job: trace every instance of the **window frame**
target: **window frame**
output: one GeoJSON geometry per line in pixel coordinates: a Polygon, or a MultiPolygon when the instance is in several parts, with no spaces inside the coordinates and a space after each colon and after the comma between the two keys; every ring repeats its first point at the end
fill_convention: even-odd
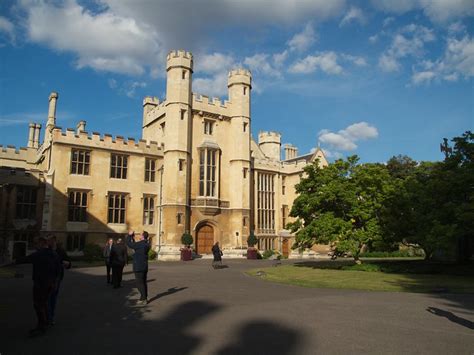
{"type": "Polygon", "coordinates": [[[72,148],[70,158],[70,169],[69,171],[71,175],[79,175],[90,176],[91,150],[72,148]],[[80,155],[84,156],[82,160],[78,159],[82,156],[80,155]],[[75,160],[75,153],[77,153],[77,156],[75,160]]]}
{"type": "Polygon", "coordinates": [[[89,191],[72,189],[68,191],[68,209],[67,222],[88,222],[88,216],[87,211],[89,199],[89,191]],[[73,204],[71,204],[71,194],[74,194],[73,200],[73,204]],[[79,201],[77,201],[77,196],[80,195],[79,201]]]}
{"type": "Polygon", "coordinates": [[[110,173],[109,177],[111,178],[125,180],[127,179],[127,174],[129,165],[129,161],[130,156],[126,154],[112,153],[111,152],[110,159],[110,173]],[[120,159],[120,165],[118,160],[118,159],[120,159]]]}
{"type": "Polygon", "coordinates": [[[128,193],[120,192],[109,192],[107,196],[107,224],[126,224],[127,202],[128,193]],[[113,200],[113,206],[111,206],[111,197],[113,200]],[[118,201],[118,206],[116,205],[118,201]]]}

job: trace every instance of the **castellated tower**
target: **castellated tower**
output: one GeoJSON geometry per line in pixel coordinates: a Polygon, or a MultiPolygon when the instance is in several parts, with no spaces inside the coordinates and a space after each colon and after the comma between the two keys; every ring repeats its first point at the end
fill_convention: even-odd
{"type": "Polygon", "coordinates": [[[229,167],[229,186],[231,186],[229,198],[231,202],[230,230],[239,231],[240,244],[245,245],[246,241],[242,239],[243,229],[242,231],[243,219],[249,220],[250,214],[250,142],[251,136],[250,132],[251,98],[251,75],[250,71],[243,69],[237,69],[229,72],[228,81],[228,93],[230,104],[230,123],[231,127],[229,137],[230,142],[229,167]]]}
{"type": "Polygon", "coordinates": [[[271,132],[273,131],[267,132],[263,131],[259,132],[258,141],[259,146],[263,153],[269,158],[273,160],[280,160],[281,154],[280,155],[281,147],[281,135],[277,132],[271,132]]]}
{"type": "MultiPolygon", "coordinates": [[[[161,229],[164,233],[162,241],[166,245],[181,245],[180,238],[183,233],[189,231],[190,203],[190,188],[191,176],[190,172],[191,162],[191,128],[192,94],[191,90],[193,67],[193,58],[191,53],[183,51],[171,51],[167,57],[167,82],[166,91],[167,95],[165,103],[166,119],[161,124],[162,137],[161,144],[163,150],[162,201],[163,224],[161,229]],[[183,217],[183,222],[177,227],[177,218],[178,214],[183,217]]],[[[152,106],[158,103],[154,100],[148,100],[152,106]]]]}

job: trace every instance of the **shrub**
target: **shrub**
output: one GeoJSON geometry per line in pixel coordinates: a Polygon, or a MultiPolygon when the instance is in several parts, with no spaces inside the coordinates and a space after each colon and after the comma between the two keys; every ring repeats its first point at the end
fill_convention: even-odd
{"type": "Polygon", "coordinates": [[[274,254],[273,250],[265,250],[262,255],[263,260],[264,259],[267,259],[273,255],[274,254]]]}
{"type": "Polygon", "coordinates": [[[258,239],[257,238],[254,234],[252,231],[247,239],[247,243],[249,247],[253,247],[258,243],[258,239]]]}
{"type": "Polygon", "coordinates": [[[154,250],[150,248],[148,252],[148,260],[155,260],[157,257],[157,252],[154,250]]]}
{"type": "Polygon", "coordinates": [[[84,257],[85,260],[98,260],[103,258],[103,250],[100,245],[94,244],[86,244],[83,249],[84,257]]]}
{"type": "Polygon", "coordinates": [[[193,242],[193,238],[191,234],[187,233],[183,233],[182,237],[181,238],[181,243],[184,245],[189,247],[193,242]]]}

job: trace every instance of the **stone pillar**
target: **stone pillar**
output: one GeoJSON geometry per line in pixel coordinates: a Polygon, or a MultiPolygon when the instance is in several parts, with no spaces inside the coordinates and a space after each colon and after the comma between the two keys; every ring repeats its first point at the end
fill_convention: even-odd
{"type": "Polygon", "coordinates": [[[33,146],[34,148],[38,148],[39,146],[40,136],[41,126],[42,128],[41,124],[35,124],[34,131],[33,146]]]}
{"type": "Polygon", "coordinates": [[[36,126],[36,124],[34,123],[29,123],[28,143],[27,147],[32,148],[34,145],[34,137],[36,126]]]}

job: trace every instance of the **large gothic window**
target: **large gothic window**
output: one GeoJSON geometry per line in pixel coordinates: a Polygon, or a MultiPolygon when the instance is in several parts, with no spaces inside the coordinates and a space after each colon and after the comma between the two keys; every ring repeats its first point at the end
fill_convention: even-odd
{"type": "Polygon", "coordinates": [[[265,234],[275,234],[275,222],[274,183],[274,179],[275,175],[266,173],[258,173],[257,178],[257,225],[258,233],[265,234]]]}
{"type": "Polygon", "coordinates": [[[199,151],[199,196],[213,197],[217,197],[217,185],[218,163],[218,150],[214,149],[204,148],[199,151]]]}

